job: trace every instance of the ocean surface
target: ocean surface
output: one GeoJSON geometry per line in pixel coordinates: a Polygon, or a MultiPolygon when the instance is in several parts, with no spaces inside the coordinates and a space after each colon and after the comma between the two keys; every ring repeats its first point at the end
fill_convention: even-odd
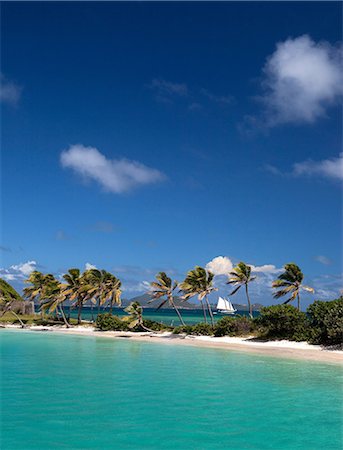
{"type": "MultiPolygon", "coordinates": [[[[167,325],[177,326],[181,324],[174,310],[172,309],[163,309],[157,310],[153,308],[145,308],[143,315],[144,318],[161,322],[167,325]]],[[[203,313],[201,309],[189,310],[184,309],[180,311],[185,323],[191,325],[204,321],[203,313]]],[[[93,308],[93,313],[90,307],[84,307],[82,313],[82,318],[85,320],[92,320],[92,316],[95,319],[97,315],[97,308],[93,308]]],[[[113,308],[113,314],[122,317],[127,315],[123,308],[113,308]]],[[[71,310],[71,317],[77,318],[77,311],[74,309],[71,310]]],[[[248,315],[248,311],[237,311],[236,315],[248,315]]],[[[215,321],[216,321],[224,316],[221,314],[214,314],[215,321]]],[[[101,309],[101,313],[109,312],[109,309],[101,309]]],[[[207,319],[210,323],[210,319],[207,312],[207,319]]],[[[258,316],[258,312],[254,312],[254,316],[258,316]]],[[[69,308],[66,308],[66,313],[68,313],[69,308]]]]}
{"type": "Polygon", "coordinates": [[[1,358],[1,427],[0,446],[1,450],[86,449],[136,449],[205,450],[224,449],[325,450],[342,448],[342,371],[339,366],[259,356],[219,349],[211,349],[91,337],[58,335],[47,332],[0,330],[1,358]]]}

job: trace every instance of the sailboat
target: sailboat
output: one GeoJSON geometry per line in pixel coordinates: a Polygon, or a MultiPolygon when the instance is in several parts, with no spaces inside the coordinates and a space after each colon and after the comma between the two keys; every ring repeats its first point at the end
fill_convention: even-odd
{"type": "Polygon", "coordinates": [[[219,296],[217,304],[217,309],[218,313],[225,314],[234,314],[237,310],[235,309],[230,301],[219,296]]]}

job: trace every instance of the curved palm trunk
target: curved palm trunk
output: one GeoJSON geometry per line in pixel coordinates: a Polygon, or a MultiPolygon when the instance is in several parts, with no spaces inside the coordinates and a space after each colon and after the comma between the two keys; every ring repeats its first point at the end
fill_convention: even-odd
{"type": "Polygon", "coordinates": [[[251,319],[253,318],[252,309],[252,307],[248,291],[248,285],[249,284],[245,283],[245,287],[247,299],[248,301],[249,311],[249,315],[251,319]]]}
{"type": "Polygon", "coordinates": [[[211,321],[212,327],[214,327],[214,319],[211,307],[209,302],[208,299],[207,295],[206,294],[205,298],[209,313],[211,321]]]}
{"type": "Polygon", "coordinates": [[[97,312],[97,316],[99,316],[100,312],[100,306],[101,308],[100,300],[100,296],[98,299],[97,312]]]}
{"type": "Polygon", "coordinates": [[[62,306],[60,306],[60,311],[64,322],[67,328],[70,328],[70,325],[66,318],[64,311],[62,306]]]}
{"type": "Polygon", "coordinates": [[[177,314],[180,321],[182,325],[185,325],[185,323],[182,317],[180,312],[176,306],[174,302],[173,297],[172,295],[169,295],[169,300],[172,306],[177,314]]]}
{"type": "Polygon", "coordinates": [[[207,318],[206,313],[205,306],[202,300],[200,300],[200,304],[201,302],[203,312],[204,318],[205,323],[207,323],[207,318]]]}
{"type": "Polygon", "coordinates": [[[82,316],[82,301],[80,301],[78,307],[78,324],[81,324],[82,316]]]}
{"type": "Polygon", "coordinates": [[[113,310],[113,297],[111,297],[110,302],[110,313],[112,316],[113,310]]]}
{"type": "Polygon", "coordinates": [[[20,318],[14,311],[10,310],[11,313],[19,320],[21,327],[21,328],[25,328],[25,324],[23,322],[20,318]]]}
{"type": "Polygon", "coordinates": [[[300,312],[300,295],[298,291],[297,298],[297,308],[300,312]]]}

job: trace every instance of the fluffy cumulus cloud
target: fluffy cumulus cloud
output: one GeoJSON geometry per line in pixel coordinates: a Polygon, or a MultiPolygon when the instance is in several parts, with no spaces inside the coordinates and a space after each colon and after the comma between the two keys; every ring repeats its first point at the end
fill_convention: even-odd
{"type": "Polygon", "coordinates": [[[215,275],[226,275],[232,270],[233,266],[232,262],[228,257],[224,256],[219,256],[214,258],[206,265],[206,269],[210,271],[215,275]]]}
{"type": "Polygon", "coordinates": [[[61,163],[64,168],[69,168],[86,179],[95,181],[101,185],[106,191],[117,194],[123,193],[137,187],[163,181],[167,177],[157,169],[150,168],[141,163],[124,159],[109,159],[97,149],[93,147],[86,147],[79,144],[70,146],[68,150],[62,151],[60,159],[61,163]]]}
{"type": "Polygon", "coordinates": [[[327,159],[315,161],[311,159],[306,160],[301,162],[294,163],[292,169],[288,172],[283,172],[278,168],[269,164],[264,167],[266,171],[274,175],[280,176],[303,177],[305,176],[310,177],[316,177],[325,178],[333,180],[343,181],[343,152],[336,157],[332,157],[327,159]]]}
{"type": "Polygon", "coordinates": [[[0,268],[0,277],[8,281],[21,281],[28,277],[34,270],[37,270],[37,265],[36,261],[31,260],[24,263],[16,264],[18,265],[13,265],[8,268],[0,268]]]}
{"type": "Polygon", "coordinates": [[[16,84],[6,79],[3,75],[4,74],[0,74],[0,100],[2,103],[6,103],[10,105],[15,106],[18,102],[20,98],[21,94],[22,88],[16,84]]]}
{"type": "Polygon", "coordinates": [[[282,271],[283,270],[278,268],[274,265],[269,264],[258,266],[250,265],[251,269],[251,271],[255,273],[274,274],[278,273],[282,271]]]}
{"type": "Polygon", "coordinates": [[[290,38],[283,42],[278,43],[275,52],[268,58],[263,71],[264,77],[262,85],[264,89],[262,100],[266,108],[266,121],[268,126],[273,126],[285,123],[312,123],[320,117],[325,115],[327,107],[338,101],[343,93],[342,47],[335,47],[326,42],[314,42],[308,34],[295,38],[290,38]]]}
{"type": "Polygon", "coordinates": [[[329,178],[343,181],[343,152],[337,157],[324,160],[318,161],[309,160],[294,164],[293,169],[293,174],[297,176],[317,176],[329,178]]]}
{"type": "Polygon", "coordinates": [[[97,269],[98,268],[94,265],[88,262],[85,264],[85,270],[97,269]]]}

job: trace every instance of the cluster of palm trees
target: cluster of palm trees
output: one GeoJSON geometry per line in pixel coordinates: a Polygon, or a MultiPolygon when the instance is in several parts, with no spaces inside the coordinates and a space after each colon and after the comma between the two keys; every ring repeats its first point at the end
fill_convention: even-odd
{"type": "MultiPolygon", "coordinates": [[[[39,301],[42,313],[47,310],[60,313],[66,325],[70,326],[64,310],[64,303],[68,300],[71,306],[78,310],[78,324],[82,319],[82,308],[86,302],[90,301],[92,309],[96,304],[99,314],[101,306],[109,305],[111,314],[113,305],[121,306],[121,281],[111,273],[104,270],[90,269],[82,273],[77,268],[73,268],[63,275],[64,282],[60,282],[51,274],[46,274],[36,271],[32,272],[26,282],[30,285],[24,289],[24,294],[27,299],[39,301]]],[[[181,300],[187,300],[196,296],[201,304],[205,321],[207,324],[207,312],[213,326],[214,322],[212,309],[207,296],[218,289],[214,286],[214,274],[202,267],[198,266],[188,272],[184,281],[180,283],[174,281],[164,272],[159,272],[156,276],[156,280],[150,283],[150,302],[161,300],[157,310],[167,304],[174,309],[182,325],[185,325],[181,314],[175,302],[174,294],[177,289],[181,294],[181,300]]],[[[311,288],[302,284],[304,276],[299,267],[293,263],[284,265],[284,270],[277,279],[273,281],[272,286],[275,290],[274,297],[278,298],[290,295],[284,303],[288,303],[296,299],[298,309],[300,309],[300,293],[301,289],[311,292],[315,291],[311,288]]],[[[252,275],[251,267],[243,262],[239,262],[227,275],[228,279],[227,284],[232,285],[233,289],[228,295],[234,295],[240,288],[244,288],[248,304],[249,314],[253,318],[252,307],[249,292],[249,284],[257,277],[252,275]]]]}
{"type": "Polygon", "coordinates": [[[120,305],[121,289],[121,281],[109,272],[104,270],[90,269],[82,273],[77,268],[73,268],[63,275],[64,282],[59,281],[51,274],[44,274],[38,271],[32,272],[26,281],[30,286],[24,288],[24,296],[28,299],[32,301],[38,300],[42,313],[47,310],[52,313],[56,311],[60,313],[67,327],[70,326],[65,314],[64,305],[67,300],[70,302],[71,307],[77,308],[78,314],[78,323],[82,322],[82,307],[87,301],[91,301],[92,308],[97,305],[99,314],[100,307],[106,303],[110,305],[111,313],[114,304],[120,305]]]}

